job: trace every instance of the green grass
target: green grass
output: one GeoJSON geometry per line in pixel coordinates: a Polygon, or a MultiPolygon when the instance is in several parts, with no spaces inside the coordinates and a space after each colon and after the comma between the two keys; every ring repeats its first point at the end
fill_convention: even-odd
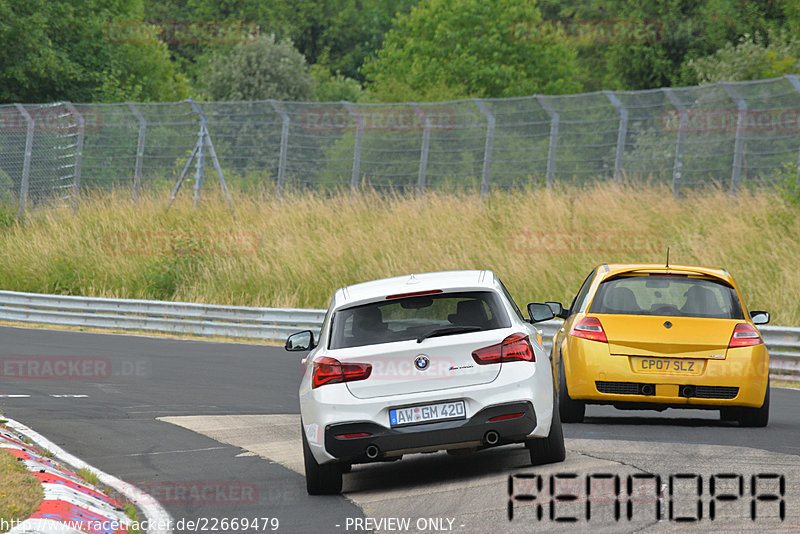
{"type": "Polygon", "coordinates": [[[666,187],[601,185],[589,188],[542,189],[495,193],[483,202],[477,196],[429,192],[422,198],[373,194],[291,195],[278,202],[274,197],[236,196],[236,221],[223,201],[212,193],[205,194],[199,210],[192,209],[188,194],[166,210],[166,196],[143,198],[134,206],[127,195],[110,193],[85,199],[77,215],[70,210],[34,210],[23,223],[0,225],[0,287],[10,290],[124,298],[142,298],[260,306],[325,308],[334,289],[348,284],[393,275],[448,269],[487,268],[499,273],[520,305],[536,300],[569,300],[594,265],[606,262],[664,262],[668,246],[672,262],[728,268],[740,284],[749,308],[771,310],[774,324],[800,324],[800,277],[796,268],[800,263],[800,207],[776,191],[747,192],[734,197],[717,190],[698,191],[677,200],[666,187]]]}
{"type": "Polygon", "coordinates": [[[89,468],[84,467],[79,470],[77,474],[79,475],[81,479],[94,486],[98,486],[99,480],[97,474],[89,468]]]}
{"type": "Polygon", "coordinates": [[[28,518],[40,505],[44,495],[42,487],[38,479],[29,472],[25,468],[10,452],[0,449],[0,519],[4,520],[5,524],[16,524],[28,518]]]}

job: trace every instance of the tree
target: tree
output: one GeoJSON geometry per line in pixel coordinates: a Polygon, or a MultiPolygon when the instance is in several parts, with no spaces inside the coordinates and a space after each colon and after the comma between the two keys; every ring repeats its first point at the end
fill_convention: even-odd
{"type": "MultiPolygon", "coordinates": [[[[311,65],[321,63],[333,73],[339,73],[347,77],[360,79],[359,69],[365,58],[377,50],[396,13],[405,12],[419,0],[272,0],[268,2],[261,0],[239,0],[222,2],[218,0],[184,0],[185,7],[176,6],[170,13],[175,13],[174,17],[208,22],[219,21],[246,21],[258,25],[263,33],[276,35],[276,40],[290,39],[311,65]]],[[[185,54],[189,61],[203,61],[201,48],[185,46],[171,46],[174,53],[185,54]]],[[[156,16],[165,16],[160,0],[146,0],[148,12],[156,16]]],[[[181,0],[166,0],[172,4],[179,4],[181,0]]]]}
{"type": "Polygon", "coordinates": [[[524,29],[541,21],[540,12],[533,3],[513,0],[423,0],[406,15],[399,15],[375,58],[367,61],[362,71],[370,81],[368,87],[376,99],[383,101],[428,100],[468,97],[504,97],[544,93],[573,93],[581,89],[575,78],[574,52],[569,46],[550,40],[529,39],[524,29]]]}
{"type": "Polygon", "coordinates": [[[759,35],[744,35],[736,45],[729,43],[712,55],[688,62],[702,84],[723,81],[737,81],[754,80],[777,77],[786,74],[800,73],[800,38],[785,32],[771,32],[767,38],[759,35]]]}
{"type": "Polygon", "coordinates": [[[286,100],[310,100],[313,95],[313,84],[304,58],[287,39],[276,43],[274,36],[262,36],[255,42],[236,45],[231,51],[216,54],[211,60],[205,78],[207,96],[213,100],[263,100],[267,99],[286,100]]]}
{"type": "Polygon", "coordinates": [[[610,26],[615,20],[642,25],[655,24],[658,29],[657,35],[643,38],[611,32],[606,39],[578,43],[578,62],[583,73],[582,79],[589,90],[604,89],[633,90],[692,84],[698,83],[694,69],[687,65],[690,60],[708,56],[729,43],[736,43],[744,34],[766,33],[770,28],[781,27],[791,15],[792,1],[751,0],[745,1],[719,0],[663,0],[648,2],[637,0],[543,0],[542,8],[548,19],[569,22],[584,26],[610,26]]]}
{"type": "Polygon", "coordinates": [[[142,1],[96,0],[66,0],[59,2],[44,0],[0,0],[0,76],[0,102],[48,102],[62,100],[81,102],[139,100],[174,100],[186,97],[188,90],[185,80],[170,61],[166,46],[154,38],[153,29],[142,23],[142,1]],[[126,35],[120,36],[112,31],[120,21],[125,21],[126,35]]]}

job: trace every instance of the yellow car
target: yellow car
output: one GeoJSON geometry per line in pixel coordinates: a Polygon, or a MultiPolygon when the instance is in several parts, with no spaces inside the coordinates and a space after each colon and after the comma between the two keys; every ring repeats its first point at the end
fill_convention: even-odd
{"type": "Polygon", "coordinates": [[[553,339],[552,356],[557,385],[561,420],[565,422],[583,422],[586,404],[610,404],[622,409],[704,408],[720,410],[723,420],[738,421],[741,426],[764,427],[769,420],[769,355],[755,325],[769,322],[769,312],[747,310],[734,278],[726,270],[692,266],[669,266],[649,264],[604,264],[595,268],[587,278],[567,310],[558,302],[546,303],[564,323],[553,339]]]}

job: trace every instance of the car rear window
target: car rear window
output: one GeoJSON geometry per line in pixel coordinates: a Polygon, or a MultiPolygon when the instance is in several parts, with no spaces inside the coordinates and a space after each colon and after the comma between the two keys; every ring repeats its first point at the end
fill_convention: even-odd
{"type": "Polygon", "coordinates": [[[711,279],[674,275],[639,275],[614,278],[601,283],[589,309],[589,313],[608,314],[651,315],[739,319],[744,317],[735,289],[721,281],[711,279]]]}
{"type": "Polygon", "coordinates": [[[473,292],[455,292],[393,299],[339,310],[334,313],[329,348],[336,349],[416,339],[433,329],[458,326],[475,327],[479,330],[488,330],[510,327],[510,320],[497,293],[489,291],[473,292]]]}

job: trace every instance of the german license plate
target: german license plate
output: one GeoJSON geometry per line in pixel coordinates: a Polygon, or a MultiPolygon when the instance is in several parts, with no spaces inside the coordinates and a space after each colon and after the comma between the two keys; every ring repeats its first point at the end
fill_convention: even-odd
{"type": "Polygon", "coordinates": [[[392,409],[389,411],[391,427],[447,420],[465,419],[466,415],[464,401],[449,402],[418,406],[392,409]]]}
{"type": "Polygon", "coordinates": [[[701,372],[702,361],[694,359],[675,359],[661,358],[633,357],[633,367],[635,372],[644,373],[661,373],[687,375],[699,375],[701,372]]]}

